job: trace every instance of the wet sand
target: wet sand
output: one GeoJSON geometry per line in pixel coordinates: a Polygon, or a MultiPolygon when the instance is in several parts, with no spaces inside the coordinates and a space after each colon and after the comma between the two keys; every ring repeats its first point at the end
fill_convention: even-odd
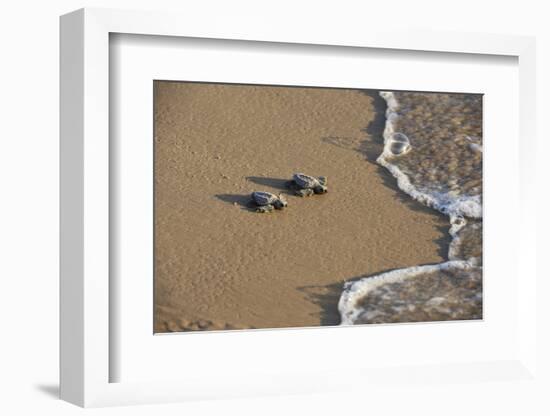
{"type": "Polygon", "coordinates": [[[390,174],[375,162],[382,151],[385,103],[375,91],[305,88],[241,86],[167,82],[155,82],[155,332],[220,329],[295,327],[340,324],[337,305],[344,281],[399,268],[446,261],[449,241],[447,217],[421,205],[399,190],[390,174]],[[328,194],[302,198],[288,195],[289,208],[268,214],[256,214],[247,206],[251,191],[287,192],[284,184],[296,171],[329,177],[328,194]]]}

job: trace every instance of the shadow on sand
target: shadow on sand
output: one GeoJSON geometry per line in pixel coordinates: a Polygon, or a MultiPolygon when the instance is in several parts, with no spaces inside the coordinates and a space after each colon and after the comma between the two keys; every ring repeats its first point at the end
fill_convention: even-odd
{"type": "Polygon", "coordinates": [[[339,325],[341,321],[338,309],[338,304],[343,288],[343,282],[332,284],[327,286],[317,285],[302,286],[297,288],[299,291],[305,294],[307,300],[317,305],[321,308],[320,321],[320,325],[325,326],[334,326],[339,325]]]}
{"type": "Polygon", "coordinates": [[[286,179],[267,177],[249,176],[245,178],[249,181],[259,185],[269,187],[283,191],[288,191],[288,183],[290,179],[286,179]]]}
{"type": "Polygon", "coordinates": [[[378,91],[364,90],[358,90],[363,94],[371,98],[375,112],[374,119],[364,128],[360,130],[368,136],[357,146],[356,141],[352,138],[333,136],[322,137],[320,141],[342,148],[359,152],[364,155],[367,161],[376,165],[376,160],[382,153],[384,145],[383,133],[385,128],[385,114],[387,106],[385,100],[379,96],[378,91]]]}
{"type": "MultiPolygon", "coordinates": [[[[289,179],[274,178],[270,177],[249,176],[245,178],[255,184],[276,189],[280,192],[271,192],[274,193],[282,193],[290,195],[293,195],[288,185],[289,179]]],[[[220,200],[229,204],[238,206],[242,209],[255,212],[257,207],[253,201],[250,194],[216,194],[215,197],[220,200]]],[[[257,190],[263,190],[262,188],[257,190]]]]}
{"type": "Polygon", "coordinates": [[[358,150],[359,151],[364,154],[368,161],[375,163],[377,158],[382,154],[384,146],[384,140],[383,136],[386,120],[385,115],[387,107],[386,101],[376,91],[365,90],[360,91],[371,98],[375,109],[375,113],[374,118],[362,131],[368,135],[368,138],[362,142],[358,150]]]}
{"type": "Polygon", "coordinates": [[[249,211],[255,211],[255,206],[249,194],[245,195],[241,194],[216,194],[215,197],[220,200],[229,204],[240,207],[242,209],[249,211]]]}

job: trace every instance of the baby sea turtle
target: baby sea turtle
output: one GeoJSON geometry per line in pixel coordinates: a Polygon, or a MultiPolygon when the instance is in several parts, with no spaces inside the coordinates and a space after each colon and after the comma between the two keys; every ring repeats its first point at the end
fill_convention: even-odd
{"type": "Polygon", "coordinates": [[[327,183],[327,178],[322,176],[316,178],[302,173],[294,173],[292,180],[288,184],[290,188],[294,190],[296,195],[301,197],[310,196],[314,194],[320,194],[328,192],[327,183]]]}
{"type": "Polygon", "coordinates": [[[256,212],[264,213],[273,211],[275,209],[282,209],[288,205],[286,200],[280,193],[278,196],[268,192],[260,191],[254,191],[251,195],[253,201],[256,206],[256,212]]]}

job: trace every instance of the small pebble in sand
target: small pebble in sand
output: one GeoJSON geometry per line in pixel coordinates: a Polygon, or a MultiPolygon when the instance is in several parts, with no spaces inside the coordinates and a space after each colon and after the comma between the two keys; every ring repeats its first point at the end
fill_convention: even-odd
{"type": "Polygon", "coordinates": [[[205,329],[210,326],[210,321],[209,321],[202,319],[197,322],[199,328],[201,329],[205,329]]]}
{"type": "Polygon", "coordinates": [[[184,319],[180,319],[182,320],[179,320],[179,328],[186,328],[192,324],[192,322],[188,320],[184,319]]]}

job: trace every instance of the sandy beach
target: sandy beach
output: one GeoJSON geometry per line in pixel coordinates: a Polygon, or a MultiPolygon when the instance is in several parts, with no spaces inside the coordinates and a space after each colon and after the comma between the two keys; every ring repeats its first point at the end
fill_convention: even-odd
{"type": "Polygon", "coordinates": [[[448,218],[416,202],[397,188],[396,181],[387,170],[376,164],[376,159],[382,152],[386,102],[374,91],[310,88],[245,86],[156,81],[155,87],[155,332],[225,329],[295,327],[340,324],[337,302],[344,282],[394,269],[445,261],[450,240],[448,218]],[[259,215],[248,207],[251,192],[257,190],[287,193],[284,184],[296,171],[329,178],[329,193],[305,198],[288,195],[288,209],[259,215]]]}

